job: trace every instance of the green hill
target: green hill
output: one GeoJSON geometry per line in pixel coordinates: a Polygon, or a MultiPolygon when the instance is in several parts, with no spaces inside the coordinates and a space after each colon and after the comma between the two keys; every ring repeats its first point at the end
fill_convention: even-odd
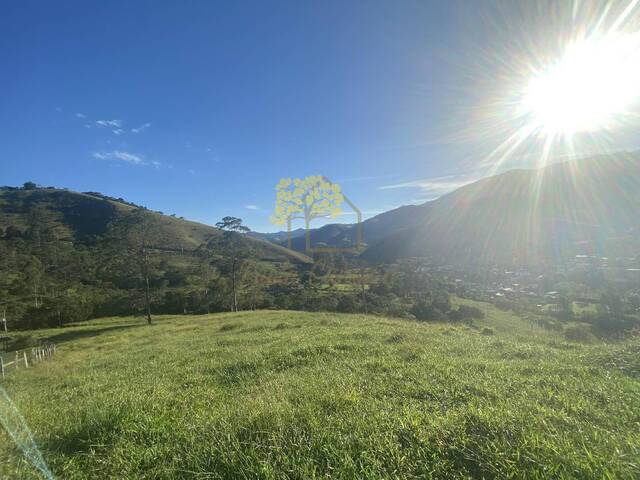
{"type": "MultiPolygon", "coordinates": [[[[0,188],[0,307],[7,308],[11,328],[59,321],[64,323],[98,315],[130,314],[140,309],[141,290],[140,272],[135,252],[140,249],[140,225],[134,217],[140,210],[137,206],[96,193],[79,193],[59,189],[30,187],[26,188],[0,188]]],[[[222,249],[222,231],[216,228],[144,209],[144,228],[155,313],[167,313],[188,311],[195,312],[224,309],[223,291],[228,288],[224,276],[226,256],[222,249]]],[[[266,285],[297,275],[298,266],[311,262],[305,255],[259,239],[247,237],[241,239],[244,260],[249,267],[240,287],[251,290],[252,277],[266,285]]],[[[254,295],[246,307],[253,308],[262,302],[254,295]]]]}
{"type": "MultiPolygon", "coordinates": [[[[35,210],[40,210],[54,229],[60,240],[81,243],[89,243],[107,232],[110,224],[129,213],[136,208],[133,204],[103,196],[97,193],[80,193],[67,190],[51,188],[39,188],[31,190],[0,188],[0,227],[4,230],[11,227],[17,228],[23,232],[29,228],[29,220],[35,210]]],[[[154,236],[150,240],[150,245],[160,250],[194,250],[211,238],[222,234],[217,228],[153,211],[149,211],[150,230],[154,231],[154,236]]],[[[267,260],[279,261],[308,262],[308,258],[304,255],[267,242],[250,239],[258,257],[267,260]]]]}
{"type": "MultiPolygon", "coordinates": [[[[149,327],[132,319],[104,319],[62,329],[44,330],[24,334],[58,343],[55,359],[8,374],[2,385],[33,432],[33,438],[56,478],[90,479],[105,478],[175,479],[194,478],[299,478],[432,478],[451,479],[492,478],[565,479],[638,478],[640,474],[640,376],[638,339],[622,343],[585,345],[568,343],[525,320],[488,308],[481,328],[410,322],[369,316],[270,311],[234,313],[195,317],[165,316],[149,327]]],[[[16,479],[40,478],[5,431],[0,431],[0,477],[16,479]]]]}

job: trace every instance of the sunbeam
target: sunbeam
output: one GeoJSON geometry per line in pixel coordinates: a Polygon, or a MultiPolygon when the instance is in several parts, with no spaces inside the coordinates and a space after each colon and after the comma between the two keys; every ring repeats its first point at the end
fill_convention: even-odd
{"type": "Polygon", "coordinates": [[[54,478],[33,438],[32,434],[24,419],[4,389],[0,386],[0,423],[24,455],[43,475],[47,480],[53,480],[54,478]]]}
{"type": "Polygon", "coordinates": [[[480,166],[492,174],[524,157],[535,158],[534,166],[541,167],[557,156],[574,157],[584,154],[599,154],[611,149],[612,139],[638,124],[638,105],[640,101],[640,0],[633,0],[623,4],[608,2],[580,2],[576,0],[570,4],[543,3],[535,7],[527,6],[515,15],[509,10],[510,23],[492,19],[492,29],[502,26],[505,32],[499,45],[484,46],[473,69],[480,92],[478,102],[466,114],[470,121],[467,139],[478,139],[491,146],[480,166]]]}

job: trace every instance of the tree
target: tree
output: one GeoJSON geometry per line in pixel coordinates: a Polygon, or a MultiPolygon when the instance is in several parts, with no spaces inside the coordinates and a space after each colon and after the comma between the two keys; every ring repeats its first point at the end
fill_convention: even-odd
{"type": "Polygon", "coordinates": [[[325,176],[309,176],[303,179],[282,179],[276,186],[277,193],[275,210],[271,218],[272,223],[279,225],[287,224],[288,238],[288,247],[291,248],[291,222],[296,219],[304,219],[305,223],[306,237],[305,248],[308,253],[311,249],[310,230],[310,222],[314,219],[322,217],[335,218],[341,213],[340,205],[345,200],[339,185],[329,181],[325,176]]]}
{"type": "Polygon", "coordinates": [[[242,261],[246,254],[246,249],[241,237],[243,234],[247,233],[251,230],[242,224],[242,219],[236,217],[226,216],[221,221],[216,223],[216,227],[223,230],[223,248],[225,252],[225,262],[229,267],[231,279],[232,297],[232,311],[238,311],[238,273],[241,267],[242,261]]]}
{"type": "Polygon", "coordinates": [[[23,189],[26,190],[33,190],[37,189],[37,187],[36,183],[30,181],[23,183],[23,189]]]}
{"type": "Polygon", "coordinates": [[[110,225],[109,232],[104,239],[106,259],[105,268],[115,275],[119,283],[129,284],[134,279],[133,285],[140,283],[144,293],[144,310],[148,325],[152,323],[151,305],[150,279],[154,266],[149,251],[148,241],[149,235],[149,227],[148,210],[140,206],[127,215],[116,220],[110,225]]]}
{"type": "Polygon", "coordinates": [[[148,212],[146,208],[136,208],[131,215],[132,226],[134,227],[134,235],[137,235],[136,244],[137,242],[137,254],[135,258],[137,262],[143,284],[144,294],[145,313],[149,326],[152,322],[150,292],[150,284],[149,279],[151,270],[150,265],[149,252],[147,240],[147,234],[148,212]]]}

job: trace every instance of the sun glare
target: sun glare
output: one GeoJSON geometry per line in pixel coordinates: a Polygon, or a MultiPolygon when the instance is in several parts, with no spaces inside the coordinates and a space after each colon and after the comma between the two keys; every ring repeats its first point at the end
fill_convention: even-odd
{"type": "Polygon", "coordinates": [[[511,26],[519,32],[481,54],[480,85],[487,86],[481,105],[472,112],[475,119],[471,136],[480,134],[481,139],[486,138],[492,148],[482,162],[493,173],[510,163],[532,162],[539,167],[547,165],[552,158],[573,158],[609,151],[616,140],[627,138],[640,124],[640,0],[604,4],[574,1],[560,2],[553,8],[525,11],[526,22],[511,26]]]}
{"type": "Polygon", "coordinates": [[[522,114],[529,115],[536,130],[541,130],[547,135],[570,134],[579,132],[592,131],[609,127],[623,116],[640,95],[640,34],[610,34],[605,36],[588,38],[568,46],[560,60],[532,78],[526,88],[521,103],[522,114]]]}

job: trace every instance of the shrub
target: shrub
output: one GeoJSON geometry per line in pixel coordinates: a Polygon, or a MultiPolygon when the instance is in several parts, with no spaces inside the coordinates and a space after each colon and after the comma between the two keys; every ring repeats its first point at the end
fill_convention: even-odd
{"type": "Polygon", "coordinates": [[[445,317],[441,311],[435,307],[431,303],[421,299],[415,303],[413,305],[410,311],[411,315],[412,313],[418,321],[440,321],[445,320],[445,317]]]}
{"type": "Polygon", "coordinates": [[[594,335],[590,332],[588,328],[583,325],[573,325],[566,328],[564,332],[564,336],[566,340],[574,342],[585,343],[592,343],[595,339],[594,335]]]}
{"type": "Polygon", "coordinates": [[[484,312],[475,306],[461,305],[458,308],[458,310],[462,316],[462,318],[483,319],[485,316],[484,312]]]}
{"type": "Polygon", "coordinates": [[[596,334],[603,336],[619,336],[632,331],[640,327],[640,321],[635,317],[618,313],[609,313],[601,311],[597,313],[584,312],[581,316],[581,320],[592,325],[596,334]]]}
{"type": "Polygon", "coordinates": [[[495,330],[489,327],[484,327],[481,331],[480,333],[483,335],[490,336],[495,334],[495,330]]]}

